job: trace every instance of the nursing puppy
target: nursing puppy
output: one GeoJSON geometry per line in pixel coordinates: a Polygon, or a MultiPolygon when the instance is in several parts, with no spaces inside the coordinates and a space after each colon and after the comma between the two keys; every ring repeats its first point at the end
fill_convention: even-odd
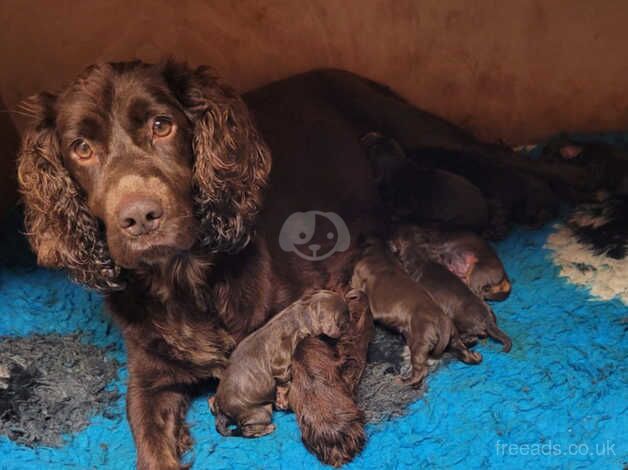
{"type": "Polygon", "coordinates": [[[509,337],[497,327],[495,315],[488,305],[473,293],[467,287],[458,277],[441,265],[422,256],[421,250],[416,248],[413,237],[406,237],[403,231],[391,239],[390,243],[391,249],[399,258],[406,272],[421,286],[425,289],[446,314],[453,320],[463,342],[468,345],[474,343],[480,338],[490,337],[502,343],[504,352],[510,351],[512,343],[509,337]]]}
{"type": "Polygon", "coordinates": [[[434,301],[426,290],[413,281],[387,252],[385,246],[377,240],[372,239],[368,241],[362,257],[355,267],[351,287],[363,289],[368,296],[370,308],[375,320],[402,334],[410,350],[412,370],[411,374],[403,380],[414,386],[421,384],[428,372],[427,358],[439,358],[447,349],[460,360],[469,364],[476,364],[482,361],[482,356],[476,352],[469,351],[462,341],[453,322],[434,301]]]}
{"type": "Polygon", "coordinates": [[[470,229],[479,231],[487,229],[489,222],[489,211],[487,202],[479,189],[464,178],[449,171],[424,168],[407,157],[403,149],[396,140],[374,131],[362,136],[361,142],[371,166],[372,174],[385,207],[395,220],[410,223],[444,223],[451,227],[470,229]]]}
{"type": "Polygon", "coordinates": [[[291,373],[292,380],[289,385],[277,387],[276,408],[281,409],[290,409],[294,411],[302,433],[302,439],[306,447],[328,465],[339,466],[350,461],[352,455],[361,450],[366,440],[364,429],[364,416],[353,398],[366,363],[368,345],[374,333],[373,321],[365,294],[355,289],[348,292],[345,298],[349,311],[350,322],[335,346],[318,337],[309,337],[300,342],[295,351],[291,373]],[[342,446],[329,445],[333,442],[343,442],[342,446]]]}
{"type": "Polygon", "coordinates": [[[321,290],[307,298],[297,301],[275,316],[267,324],[244,339],[231,355],[228,366],[221,379],[214,399],[210,401],[210,406],[216,417],[216,429],[224,436],[241,435],[245,437],[258,437],[274,432],[275,426],[271,423],[272,413],[272,404],[275,400],[276,385],[288,382],[290,377],[290,367],[296,346],[303,339],[309,336],[327,335],[332,338],[338,338],[347,321],[347,306],[341,296],[333,292],[321,290]],[[228,429],[230,424],[236,424],[237,430],[228,429]]]}
{"type": "MultiPolygon", "coordinates": [[[[366,295],[361,290],[353,289],[346,294],[345,299],[349,313],[349,321],[342,335],[336,342],[336,347],[338,359],[338,364],[343,382],[347,385],[352,394],[357,387],[367,362],[368,346],[374,335],[374,324],[366,295]]],[[[278,410],[295,409],[289,405],[288,392],[296,387],[291,382],[284,385],[278,385],[275,405],[278,410]]],[[[307,362],[310,353],[304,352],[303,354],[307,362]]],[[[298,397],[299,393],[292,390],[293,397],[298,397]]],[[[315,343],[307,338],[303,341],[315,343]]],[[[314,350],[311,354],[318,355],[314,350]]]]}
{"type": "Polygon", "coordinates": [[[426,258],[442,265],[462,280],[477,296],[487,300],[505,300],[511,292],[511,284],[501,261],[489,243],[474,233],[465,231],[452,231],[433,228],[425,228],[413,225],[403,225],[395,228],[392,239],[398,242],[407,244],[406,249],[410,249],[420,258],[426,258]]]}

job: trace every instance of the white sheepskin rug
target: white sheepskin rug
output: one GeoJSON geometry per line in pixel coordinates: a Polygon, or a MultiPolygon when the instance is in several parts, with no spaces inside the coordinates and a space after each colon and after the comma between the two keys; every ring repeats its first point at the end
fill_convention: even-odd
{"type": "Polygon", "coordinates": [[[571,282],[588,288],[593,296],[603,300],[620,299],[624,304],[628,304],[628,257],[625,252],[628,245],[628,235],[625,231],[625,221],[623,217],[625,210],[625,202],[605,201],[596,204],[588,204],[577,207],[566,223],[557,224],[555,232],[548,237],[546,247],[551,250],[554,263],[560,267],[560,274],[571,282]]]}

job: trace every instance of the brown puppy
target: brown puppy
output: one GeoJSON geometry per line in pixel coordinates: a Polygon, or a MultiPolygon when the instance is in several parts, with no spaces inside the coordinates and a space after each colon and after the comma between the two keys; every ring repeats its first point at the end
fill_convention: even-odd
{"type": "Polygon", "coordinates": [[[408,383],[415,386],[419,385],[428,373],[427,358],[439,358],[446,349],[450,351],[463,362],[473,364],[481,363],[482,357],[478,352],[469,351],[462,341],[452,321],[433,300],[426,290],[413,281],[387,252],[383,244],[378,240],[370,239],[359,262],[355,266],[351,287],[364,289],[368,297],[371,311],[376,320],[397,331],[403,335],[410,349],[412,369],[410,377],[403,379],[408,383]]]}
{"type": "Polygon", "coordinates": [[[451,231],[434,228],[425,228],[412,225],[401,225],[394,230],[392,238],[400,242],[404,241],[411,242],[412,250],[421,258],[426,258],[442,265],[461,279],[477,296],[487,300],[505,300],[511,292],[511,284],[501,261],[489,243],[474,233],[465,231],[451,231]]]}
{"type": "Polygon", "coordinates": [[[408,237],[401,231],[390,240],[391,249],[399,258],[405,270],[420,286],[424,287],[434,300],[453,321],[463,341],[467,345],[487,336],[499,341],[504,345],[503,349],[506,353],[511,349],[512,343],[509,337],[497,327],[495,315],[487,304],[473,293],[459,278],[443,266],[424,257],[421,249],[416,247],[413,237],[408,237]]]}
{"type": "Polygon", "coordinates": [[[323,462],[330,465],[339,466],[350,461],[352,456],[361,450],[365,442],[364,417],[352,398],[366,364],[368,345],[374,333],[373,321],[365,294],[358,290],[350,290],[345,297],[349,310],[350,323],[335,347],[320,338],[309,337],[300,342],[295,351],[292,367],[292,381],[289,385],[277,387],[276,408],[281,409],[291,409],[295,412],[305,446],[323,462]],[[330,445],[342,441],[342,446],[330,445]]]}
{"type": "Polygon", "coordinates": [[[307,336],[327,335],[332,338],[338,338],[347,321],[347,307],[342,298],[334,292],[322,290],[307,298],[297,301],[278,314],[263,327],[250,335],[241,342],[230,357],[229,364],[222,377],[214,400],[210,400],[210,406],[216,417],[216,429],[224,436],[240,435],[247,437],[258,437],[273,432],[276,427],[271,423],[272,405],[275,399],[276,383],[288,383],[293,353],[298,343],[307,336]],[[229,429],[229,424],[237,424],[238,430],[229,429]]]}

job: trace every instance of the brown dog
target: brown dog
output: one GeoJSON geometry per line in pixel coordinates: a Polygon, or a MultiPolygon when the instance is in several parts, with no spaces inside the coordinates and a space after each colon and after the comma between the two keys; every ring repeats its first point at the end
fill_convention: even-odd
{"type": "Polygon", "coordinates": [[[222,377],[214,400],[210,400],[210,405],[216,417],[216,428],[223,436],[241,435],[245,437],[258,437],[273,432],[276,427],[271,423],[272,413],[272,404],[275,400],[276,383],[288,383],[290,376],[290,366],[295,348],[300,341],[308,336],[326,335],[332,338],[338,338],[347,321],[347,305],[337,293],[323,290],[294,303],[277,315],[262,328],[251,334],[240,343],[231,356],[229,364],[222,377]],[[237,424],[238,430],[229,429],[229,424],[237,424]]]}
{"type": "Polygon", "coordinates": [[[489,243],[474,233],[465,231],[451,231],[434,228],[425,228],[412,225],[401,225],[394,230],[392,238],[400,242],[406,241],[411,244],[412,250],[421,258],[426,258],[442,265],[461,279],[477,296],[487,300],[505,300],[511,292],[511,284],[501,261],[489,243]]]}
{"type": "Polygon", "coordinates": [[[407,232],[401,231],[391,239],[390,244],[392,251],[397,254],[405,270],[420,286],[424,287],[434,300],[453,321],[464,343],[468,345],[476,342],[478,338],[490,337],[502,343],[505,353],[511,349],[512,343],[509,337],[497,327],[495,315],[488,305],[478,297],[455,275],[443,266],[422,256],[422,250],[416,247],[413,237],[407,237],[407,232]]]}
{"type": "Polygon", "coordinates": [[[352,282],[352,287],[364,289],[368,297],[371,311],[376,320],[401,333],[404,337],[410,349],[412,369],[411,376],[403,380],[414,386],[419,385],[428,373],[427,358],[439,358],[446,349],[450,351],[463,362],[474,365],[482,361],[482,356],[476,352],[469,351],[462,341],[453,322],[432,299],[426,290],[413,281],[387,252],[383,244],[377,240],[370,239],[359,262],[355,266],[352,282]]]}
{"type": "Polygon", "coordinates": [[[276,408],[281,409],[292,409],[296,414],[303,441],[306,447],[328,465],[339,466],[351,460],[351,456],[360,451],[365,443],[364,417],[352,398],[366,364],[368,345],[374,333],[374,326],[366,295],[360,291],[355,289],[348,292],[345,297],[349,310],[350,322],[347,329],[339,339],[335,347],[322,339],[311,337],[304,339],[296,348],[292,365],[292,381],[289,385],[277,387],[276,408]],[[331,442],[343,442],[343,446],[332,446],[331,442]]]}

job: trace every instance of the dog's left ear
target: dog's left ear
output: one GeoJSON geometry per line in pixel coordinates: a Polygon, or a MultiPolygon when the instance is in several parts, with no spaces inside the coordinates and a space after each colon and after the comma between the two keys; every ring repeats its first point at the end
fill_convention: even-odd
{"type": "Polygon", "coordinates": [[[260,135],[244,102],[234,90],[224,84],[206,67],[200,67],[193,70],[184,64],[169,62],[164,65],[163,74],[170,88],[182,105],[186,114],[194,125],[192,146],[195,157],[194,170],[195,208],[202,227],[201,244],[215,252],[237,252],[246,246],[253,235],[255,221],[261,207],[263,192],[266,186],[271,166],[270,151],[260,135]]]}

